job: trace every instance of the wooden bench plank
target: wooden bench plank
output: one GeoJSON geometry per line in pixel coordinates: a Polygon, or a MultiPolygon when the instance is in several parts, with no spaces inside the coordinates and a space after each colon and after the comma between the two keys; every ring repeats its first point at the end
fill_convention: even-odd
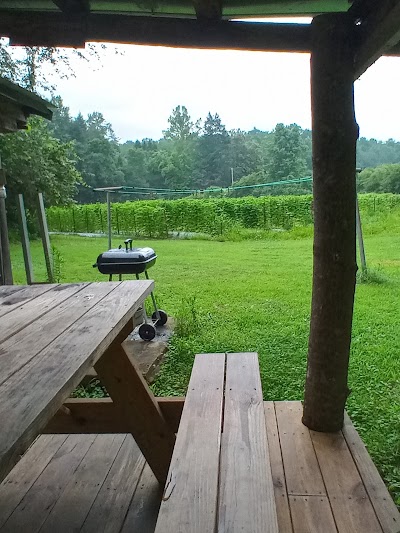
{"type": "Polygon", "coordinates": [[[0,426],[3,430],[0,435],[0,479],[6,475],[40,430],[52,417],[74,387],[78,385],[87,372],[128,324],[134,313],[152,289],[154,285],[152,281],[134,281],[130,282],[115,283],[115,289],[87,312],[84,317],[76,322],[4,383],[0,387],[0,426]]]}
{"type": "Polygon", "coordinates": [[[289,533],[293,532],[286,486],[286,482],[283,467],[282,456],[279,439],[274,402],[268,401],[264,403],[264,408],[266,421],[271,471],[274,488],[276,506],[279,531],[289,533]]]}
{"type": "Polygon", "coordinates": [[[288,495],[326,495],[324,484],[308,428],[302,424],[301,419],[303,408],[301,402],[275,402],[276,413],[284,467],[288,495]]]}
{"type": "Polygon", "coordinates": [[[224,418],[221,448],[219,505],[218,518],[218,531],[236,533],[247,531],[254,533],[278,533],[278,527],[273,483],[271,472],[262,393],[257,353],[252,353],[227,353],[224,418]]]}
{"type": "Polygon", "coordinates": [[[225,354],[201,354],[196,356],[189,385],[178,434],[156,527],[156,533],[214,533],[217,515],[218,480],[225,366],[225,354]]]}
{"type": "Polygon", "coordinates": [[[375,511],[384,533],[400,533],[400,514],[391,498],[385,485],[365,446],[353,425],[349,416],[345,412],[344,425],[342,432],[353,458],[375,511]]]}
{"type": "Polygon", "coordinates": [[[319,463],[337,527],[340,533],[380,533],[382,529],[379,523],[346,443],[341,432],[328,434],[310,431],[311,436],[319,463]]]}
{"type": "MultiPolygon", "coordinates": [[[[325,496],[289,496],[291,513],[293,522],[293,527],[294,533],[337,533],[337,529],[332,514],[328,498],[325,496]]],[[[282,533],[286,530],[281,530],[282,533]]]]}

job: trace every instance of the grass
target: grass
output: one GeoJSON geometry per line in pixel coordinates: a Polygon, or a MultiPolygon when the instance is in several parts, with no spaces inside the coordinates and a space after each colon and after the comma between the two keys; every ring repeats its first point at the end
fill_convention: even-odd
{"type": "MultiPolygon", "coordinates": [[[[303,395],[310,313],[312,262],[312,240],[308,233],[295,235],[234,242],[203,241],[199,240],[151,241],[160,258],[151,272],[157,283],[156,295],[162,308],[178,318],[177,335],[173,338],[167,359],[153,387],[157,395],[180,395],[185,393],[195,352],[257,351],[259,355],[264,398],[274,400],[301,400],[303,395]]],[[[400,375],[399,365],[400,343],[400,234],[392,230],[390,234],[366,232],[365,246],[370,272],[378,272],[381,283],[370,282],[357,284],[349,377],[351,392],[347,406],[350,415],[398,503],[400,504],[400,375]]],[[[64,236],[52,236],[52,243],[60,253],[62,281],[106,280],[92,265],[98,254],[107,248],[107,239],[64,236]]],[[[33,258],[38,280],[45,279],[44,265],[39,242],[32,246],[33,258]]],[[[17,245],[13,245],[13,260],[17,283],[24,283],[22,255],[17,245]]],[[[144,245],[145,241],[135,241],[136,245],[144,245]]]]}

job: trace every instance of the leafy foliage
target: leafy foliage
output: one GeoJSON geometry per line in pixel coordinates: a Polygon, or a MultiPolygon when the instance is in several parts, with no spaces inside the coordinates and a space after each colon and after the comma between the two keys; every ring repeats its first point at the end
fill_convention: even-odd
{"type": "Polygon", "coordinates": [[[7,189],[9,198],[8,205],[8,210],[14,222],[16,218],[15,210],[18,193],[23,193],[25,205],[29,209],[35,208],[37,199],[37,192],[43,192],[48,205],[62,205],[71,202],[77,191],[76,187],[80,180],[80,175],[75,166],[76,156],[73,144],[62,142],[52,136],[48,129],[45,121],[38,117],[32,117],[29,121],[27,130],[10,135],[0,135],[0,151],[7,178],[7,189]]]}
{"type": "MultiPolygon", "coordinates": [[[[150,237],[168,237],[170,232],[192,232],[219,235],[227,234],[235,227],[266,230],[275,229],[286,229],[311,225],[313,221],[311,205],[312,195],[279,196],[232,198],[161,200],[112,203],[112,224],[114,233],[150,237]]],[[[52,231],[97,233],[106,231],[106,205],[98,203],[84,206],[74,205],[67,207],[52,207],[47,210],[49,227],[52,231]]],[[[368,213],[372,216],[376,213],[390,212],[395,206],[400,206],[400,196],[387,194],[388,195],[360,195],[359,202],[362,213],[368,213]]]]}
{"type": "Polygon", "coordinates": [[[363,192],[377,192],[381,193],[388,192],[398,194],[400,194],[400,164],[388,164],[386,165],[381,165],[375,168],[366,168],[358,175],[358,189],[363,192]]]}

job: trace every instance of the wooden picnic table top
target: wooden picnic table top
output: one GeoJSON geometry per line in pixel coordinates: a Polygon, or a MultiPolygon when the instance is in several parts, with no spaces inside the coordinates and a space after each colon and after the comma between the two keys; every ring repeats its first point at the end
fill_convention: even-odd
{"type": "Polygon", "coordinates": [[[0,480],[4,478],[46,424],[53,416],[87,372],[125,329],[129,325],[134,313],[153,288],[153,280],[64,284],[48,284],[29,286],[0,286],[0,480]]]}

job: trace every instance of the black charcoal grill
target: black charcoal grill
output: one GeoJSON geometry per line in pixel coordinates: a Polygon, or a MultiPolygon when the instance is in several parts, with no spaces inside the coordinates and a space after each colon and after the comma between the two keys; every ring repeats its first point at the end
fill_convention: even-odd
{"type": "MultiPolygon", "coordinates": [[[[155,264],[157,256],[154,250],[148,247],[136,248],[132,248],[132,239],[128,239],[124,241],[125,249],[121,245],[116,249],[111,249],[99,255],[96,262],[92,267],[97,267],[99,271],[103,274],[109,275],[109,280],[112,281],[113,275],[118,275],[120,281],[123,275],[135,275],[138,280],[139,275],[144,272],[146,279],[149,279],[147,270],[155,264]]],[[[149,321],[144,307],[144,322],[139,328],[139,335],[144,340],[151,340],[155,337],[156,331],[155,326],[163,326],[167,321],[168,316],[164,311],[157,308],[155,297],[153,292],[150,293],[154,308],[151,324],[149,321]]]]}

